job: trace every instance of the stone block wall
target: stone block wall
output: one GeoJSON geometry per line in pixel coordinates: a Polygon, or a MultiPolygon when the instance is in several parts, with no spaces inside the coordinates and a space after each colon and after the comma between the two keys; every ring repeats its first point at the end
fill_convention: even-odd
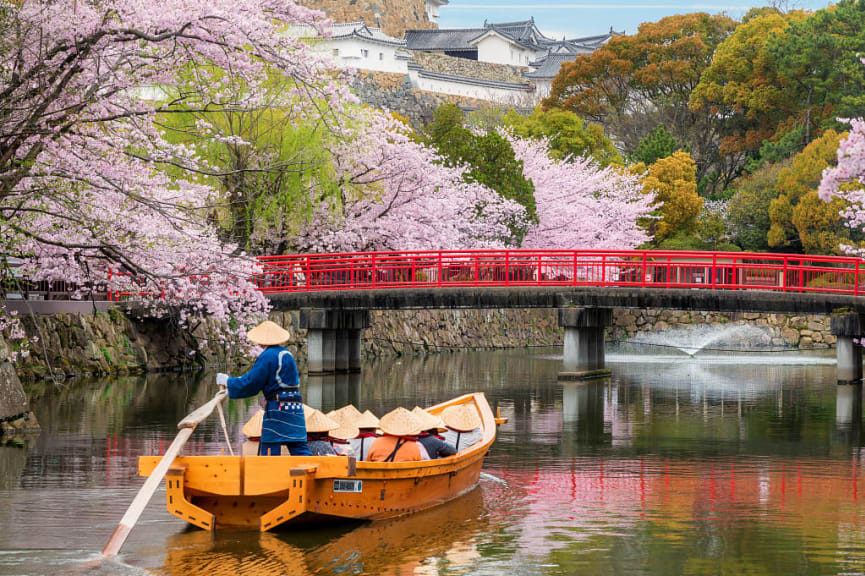
{"type": "Polygon", "coordinates": [[[761,328],[762,335],[755,332],[747,336],[751,341],[740,343],[747,347],[798,347],[802,349],[823,349],[832,347],[836,341],[830,330],[830,317],[781,314],[735,313],[679,311],[669,310],[642,310],[620,309],[614,311],[614,326],[608,330],[608,339],[616,341],[643,340],[645,336],[673,330],[686,330],[701,326],[721,327],[735,325],[756,326],[761,328]]]}
{"type": "Polygon", "coordinates": [[[363,20],[369,25],[380,27],[387,34],[397,38],[402,38],[407,29],[428,29],[437,27],[427,19],[425,0],[297,0],[298,4],[324,11],[330,19],[337,23],[344,23],[355,22],[363,20]]]}
{"type": "Polygon", "coordinates": [[[443,103],[453,103],[465,109],[501,108],[501,106],[489,101],[417,90],[413,89],[408,75],[378,72],[359,71],[356,75],[353,88],[361,101],[376,108],[390,110],[408,118],[416,129],[432,122],[434,110],[443,103]]]}
{"type": "MultiPolygon", "coordinates": [[[[233,357],[210,332],[207,326],[200,326],[192,335],[180,330],[172,319],[138,318],[115,309],[109,312],[21,317],[27,333],[40,339],[31,349],[31,355],[13,369],[8,363],[0,363],[0,396],[4,396],[1,384],[16,374],[29,379],[58,375],[137,372],[183,367],[225,366],[230,358],[236,364],[246,364],[252,359],[233,357]],[[189,352],[201,349],[200,355],[189,352]]],[[[467,349],[517,348],[533,346],[561,346],[563,338],[555,309],[503,309],[499,310],[412,310],[371,312],[371,327],[363,334],[363,353],[367,357],[422,354],[467,349]]],[[[662,335],[669,330],[686,330],[708,326],[757,326],[761,330],[748,332],[746,341],[737,343],[749,348],[770,347],[831,348],[837,340],[830,334],[830,317],[775,314],[742,314],[621,309],[614,312],[614,323],[606,335],[609,341],[644,341],[647,335],[662,335]]],[[[286,328],[292,336],[289,346],[302,370],[306,355],[306,332],[299,328],[299,311],[271,312],[271,319],[286,328]]],[[[24,405],[10,393],[6,412],[16,412],[24,405]]]]}
{"type": "Polygon", "coordinates": [[[527,68],[501,64],[482,62],[435,53],[419,52],[413,52],[413,59],[423,69],[432,72],[503,82],[528,84],[522,73],[529,70],[527,68]]]}

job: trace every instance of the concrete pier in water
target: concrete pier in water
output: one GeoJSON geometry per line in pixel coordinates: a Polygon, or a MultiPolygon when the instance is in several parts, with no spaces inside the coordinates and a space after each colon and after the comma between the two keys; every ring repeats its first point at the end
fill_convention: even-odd
{"type": "Polygon", "coordinates": [[[300,309],[300,327],[307,330],[307,369],[309,374],[344,373],[361,370],[361,334],[369,325],[369,313],[365,310],[344,310],[300,309]]]}
{"type": "Polygon", "coordinates": [[[858,341],[865,337],[863,333],[865,326],[865,315],[854,313],[834,314],[831,319],[831,333],[837,337],[836,351],[837,357],[837,380],[842,383],[860,381],[863,376],[863,359],[862,346],[858,341]]]}
{"type": "Polygon", "coordinates": [[[563,379],[576,379],[601,375],[607,372],[605,364],[605,330],[612,322],[612,309],[606,308],[558,308],[558,320],[559,326],[564,328],[563,370],[558,376],[563,379]]]}

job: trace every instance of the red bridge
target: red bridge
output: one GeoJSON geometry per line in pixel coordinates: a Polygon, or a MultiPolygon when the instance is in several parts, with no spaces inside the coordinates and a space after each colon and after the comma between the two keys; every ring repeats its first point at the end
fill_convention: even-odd
{"type": "Polygon", "coordinates": [[[354,253],[259,257],[265,271],[254,279],[259,289],[268,294],[333,290],[358,290],[408,288],[549,286],[688,288],[723,290],[761,290],[859,295],[865,286],[862,282],[865,260],[853,257],[813,256],[782,254],[668,251],[497,250],[437,251],[354,253]]]}
{"type": "Polygon", "coordinates": [[[838,341],[839,380],[850,381],[862,379],[862,350],[857,341],[865,335],[865,306],[862,258],[749,253],[645,251],[569,251],[479,250],[357,253],[260,257],[264,269],[254,280],[259,289],[268,295],[276,310],[300,310],[300,327],[308,330],[308,365],[311,373],[359,369],[361,332],[368,326],[368,310],[412,308],[558,308],[559,325],[565,329],[564,366],[568,374],[591,374],[605,368],[604,335],[615,308],[662,308],[686,310],[806,314],[833,314],[832,327],[838,341]]]}

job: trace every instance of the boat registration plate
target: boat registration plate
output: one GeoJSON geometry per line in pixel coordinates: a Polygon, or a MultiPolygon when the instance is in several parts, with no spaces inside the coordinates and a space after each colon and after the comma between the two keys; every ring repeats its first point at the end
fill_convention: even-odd
{"type": "Polygon", "coordinates": [[[346,493],[362,493],[362,480],[353,480],[335,479],[333,483],[333,492],[346,493]]]}

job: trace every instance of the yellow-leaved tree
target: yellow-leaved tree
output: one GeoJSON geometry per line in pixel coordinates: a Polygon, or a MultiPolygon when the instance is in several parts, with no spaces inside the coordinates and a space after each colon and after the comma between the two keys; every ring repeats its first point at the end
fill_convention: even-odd
{"type": "Polygon", "coordinates": [[[810,254],[827,254],[840,253],[840,243],[849,242],[849,229],[845,227],[840,213],[845,206],[843,201],[837,198],[827,203],[819,199],[817,191],[824,169],[837,163],[837,151],[841,140],[846,137],[846,133],[839,134],[832,130],[827,130],[821,137],[813,141],[793,159],[791,166],[780,172],[776,188],[781,194],[769,204],[769,214],[771,225],[768,234],[769,245],[773,248],[804,252],[810,254]]]}
{"type": "Polygon", "coordinates": [[[643,163],[634,164],[630,169],[635,173],[645,173],[643,180],[643,193],[655,193],[658,209],[656,214],[659,218],[649,225],[653,230],[656,243],[661,243],[664,239],[681,233],[694,234],[696,229],[697,221],[703,207],[703,199],[697,194],[697,188],[695,162],[687,152],[679,150],[668,157],[659,159],[647,168],[643,163]]]}

